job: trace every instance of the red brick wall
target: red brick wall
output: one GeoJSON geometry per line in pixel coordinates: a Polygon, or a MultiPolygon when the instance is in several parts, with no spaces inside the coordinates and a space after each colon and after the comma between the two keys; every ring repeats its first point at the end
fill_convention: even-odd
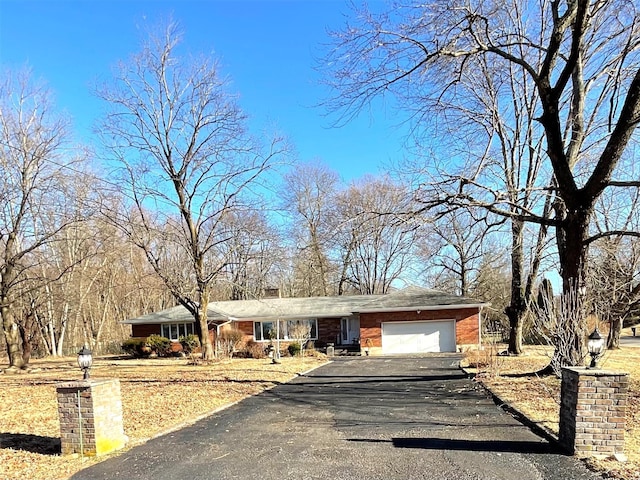
{"type": "Polygon", "coordinates": [[[235,328],[243,332],[244,335],[253,338],[254,332],[254,322],[250,321],[243,321],[239,322],[236,322],[233,324],[235,328]]]}
{"type": "Polygon", "coordinates": [[[449,320],[456,319],[456,345],[471,344],[478,344],[480,340],[479,334],[478,313],[478,308],[469,308],[467,309],[450,309],[422,311],[418,314],[416,311],[394,312],[360,313],[360,322],[361,345],[366,345],[367,338],[371,340],[370,346],[375,347],[382,347],[381,330],[381,326],[382,322],[404,321],[449,320]]]}
{"type": "Polygon", "coordinates": [[[479,319],[477,309],[473,313],[469,312],[466,317],[461,318],[456,320],[456,343],[459,345],[476,345],[480,343],[479,319]]]}
{"type": "Polygon", "coordinates": [[[159,335],[161,334],[161,328],[160,324],[141,324],[139,325],[132,325],[132,337],[147,337],[154,334],[159,335]]]}

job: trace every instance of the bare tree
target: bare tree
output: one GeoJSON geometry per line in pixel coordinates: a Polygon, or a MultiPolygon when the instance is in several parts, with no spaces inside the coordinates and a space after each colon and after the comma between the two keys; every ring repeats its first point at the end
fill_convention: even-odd
{"type": "Polygon", "coordinates": [[[304,357],[304,350],[311,337],[312,331],[312,321],[308,320],[288,320],[286,328],[288,337],[300,346],[299,355],[304,357]]]}
{"type": "Polygon", "coordinates": [[[509,329],[505,327],[505,310],[509,304],[511,279],[509,268],[509,247],[501,242],[504,233],[499,216],[495,224],[487,223],[488,218],[481,215],[476,218],[466,209],[457,209],[446,212],[438,218],[426,222],[421,227],[417,241],[419,262],[424,265],[424,273],[431,286],[488,302],[490,306],[482,310],[483,331],[494,333],[508,333],[509,329]]]}
{"type": "Polygon", "coordinates": [[[228,286],[229,292],[228,297],[232,300],[262,298],[266,288],[273,284],[271,279],[275,277],[274,272],[276,264],[282,256],[280,252],[280,239],[273,225],[271,225],[264,210],[250,210],[230,213],[222,222],[221,229],[226,230],[226,236],[229,240],[221,245],[221,256],[228,260],[223,277],[228,286]]]}
{"type": "MultiPolygon", "coordinates": [[[[624,191],[605,191],[598,201],[595,208],[593,241],[589,253],[589,271],[587,279],[589,287],[588,304],[591,311],[604,323],[609,325],[607,345],[611,349],[619,347],[620,337],[624,322],[640,315],[640,242],[638,238],[627,235],[623,232],[640,232],[640,213],[638,207],[640,200],[640,190],[626,190],[624,191]]],[[[631,158],[623,168],[637,176],[637,168],[631,158]]]]}
{"type": "Polygon", "coordinates": [[[417,227],[410,216],[406,212],[410,211],[411,196],[407,190],[386,177],[380,178],[366,177],[359,182],[352,184],[349,188],[339,194],[336,203],[337,231],[342,230],[340,235],[336,234],[335,238],[342,241],[338,246],[347,282],[351,284],[356,291],[363,294],[387,293],[393,281],[399,279],[413,258],[417,227]]]}
{"type": "Polygon", "coordinates": [[[296,294],[300,296],[325,296],[330,293],[329,278],[330,266],[328,256],[328,245],[332,230],[331,212],[338,185],[338,174],[321,164],[308,163],[298,165],[286,175],[282,193],[282,197],[294,223],[293,233],[296,243],[296,252],[294,266],[299,280],[296,294]]]}
{"type": "Polygon", "coordinates": [[[15,74],[7,71],[0,82],[0,307],[3,332],[7,348],[10,367],[23,367],[29,360],[28,332],[25,328],[27,318],[21,318],[17,307],[20,301],[29,306],[28,296],[29,291],[51,280],[42,277],[39,272],[38,253],[48,244],[56,240],[57,235],[65,226],[79,220],[69,205],[73,198],[67,180],[71,171],[66,169],[73,163],[73,156],[68,153],[68,123],[52,111],[49,92],[43,86],[34,84],[27,73],[15,74]]]}
{"type": "Polygon", "coordinates": [[[510,301],[510,294],[511,278],[509,268],[508,256],[505,250],[496,250],[485,254],[480,261],[475,278],[470,286],[469,297],[490,303],[482,311],[482,331],[500,334],[505,338],[509,332],[509,323],[504,312],[510,301]]]}
{"type": "MultiPolygon", "coordinates": [[[[428,4],[401,3],[387,13],[374,15],[363,9],[358,12],[357,25],[351,25],[336,37],[337,47],[331,55],[333,76],[338,93],[334,105],[352,116],[375,97],[391,93],[403,100],[416,121],[430,126],[429,118],[446,119],[451,103],[475,112],[475,105],[466,105],[462,78],[473,75],[482,64],[491,64],[508,78],[512,68],[520,70],[535,93],[535,108],[533,112],[522,111],[523,115],[533,115],[544,143],[544,166],[549,171],[544,191],[549,193],[553,214],[540,206],[515,203],[504,192],[496,191],[492,203],[473,200],[473,188],[479,185],[475,176],[458,178],[456,198],[483,205],[491,212],[516,220],[554,228],[564,296],[573,300],[566,302],[567,312],[561,318],[568,320],[558,343],[571,348],[556,349],[558,365],[576,365],[583,361],[585,322],[584,302],[578,300],[585,290],[588,244],[595,203],[606,188],[638,188],[639,183],[617,168],[640,120],[639,26],[636,5],[629,1],[618,2],[594,0],[484,3],[451,1],[428,4]]],[[[506,106],[511,116],[518,109],[506,106]]],[[[483,163],[474,162],[478,170],[483,163]]]]}
{"type": "Polygon", "coordinates": [[[421,235],[417,242],[420,248],[419,255],[429,270],[433,269],[447,277],[453,277],[455,284],[455,291],[462,296],[467,296],[475,277],[478,273],[481,262],[492,247],[490,240],[491,230],[495,225],[488,224],[485,218],[476,219],[466,210],[454,210],[424,225],[421,229],[421,235]]]}
{"type": "Polygon", "coordinates": [[[504,211],[499,216],[510,226],[510,263],[511,271],[510,302],[504,309],[509,321],[509,352],[516,355],[522,353],[522,336],[523,322],[532,301],[539,270],[548,246],[548,226],[525,222],[521,212],[539,211],[542,218],[549,218],[551,211],[551,197],[546,194],[550,176],[544,169],[544,146],[542,134],[535,121],[538,94],[526,71],[516,64],[496,65],[487,57],[480,56],[472,60],[474,67],[461,72],[457,89],[465,92],[464,104],[443,98],[441,108],[447,109],[445,127],[457,141],[456,145],[449,142],[448,149],[469,160],[462,166],[428,166],[433,173],[417,190],[417,199],[430,210],[435,209],[439,211],[436,215],[450,215],[452,210],[465,209],[475,216],[483,207],[491,217],[491,210],[497,206],[504,211]]]}
{"type": "Polygon", "coordinates": [[[97,94],[111,106],[100,130],[111,157],[122,165],[119,187],[129,202],[119,210],[105,213],[143,251],[150,264],[178,302],[193,315],[205,360],[214,359],[214,350],[208,332],[207,309],[213,284],[227,265],[227,259],[220,257],[219,246],[228,240],[220,224],[228,213],[241,206],[241,201],[264,172],[271,168],[282,144],[275,138],[266,151],[246,130],[246,118],[228,91],[217,64],[208,58],[180,58],[176,52],[180,37],[176,25],[171,23],[157,34],[151,34],[140,53],[120,65],[112,84],[101,89],[97,94]]]}
{"type": "Polygon", "coordinates": [[[590,254],[590,269],[588,279],[590,290],[589,304],[594,314],[605,324],[609,325],[607,345],[610,349],[619,348],[621,331],[625,321],[640,316],[640,243],[637,238],[621,237],[607,237],[593,244],[590,254]]]}

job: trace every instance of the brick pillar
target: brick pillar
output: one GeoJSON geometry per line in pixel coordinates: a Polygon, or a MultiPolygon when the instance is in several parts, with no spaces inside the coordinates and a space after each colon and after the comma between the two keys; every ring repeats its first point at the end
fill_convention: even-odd
{"type": "Polygon", "coordinates": [[[122,418],[122,406],[119,380],[115,379],[108,380],[92,380],[61,383],[56,385],[60,426],[62,455],[75,454],[90,456],[102,455],[121,448],[125,445],[127,438],[124,434],[122,418]]]}
{"type": "Polygon", "coordinates": [[[579,367],[567,367],[562,370],[561,398],[559,432],[559,442],[571,453],[582,457],[597,456],[610,456],[614,454],[623,454],[624,446],[625,415],[628,387],[628,374],[625,373],[579,367]]]}

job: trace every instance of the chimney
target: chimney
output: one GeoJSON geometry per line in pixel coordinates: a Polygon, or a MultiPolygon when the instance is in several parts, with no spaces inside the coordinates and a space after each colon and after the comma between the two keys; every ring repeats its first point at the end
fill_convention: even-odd
{"type": "Polygon", "coordinates": [[[263,297],[266,298],[280,298],[280,289],[278,288],[265,288],[263,292],[263,297]]]}

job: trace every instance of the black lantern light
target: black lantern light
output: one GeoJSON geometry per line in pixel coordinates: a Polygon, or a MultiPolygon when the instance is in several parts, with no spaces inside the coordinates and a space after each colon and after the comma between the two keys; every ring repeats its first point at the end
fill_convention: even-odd
{"type": "Polygon", "coordinates": [[[88,381],[89,377],[89,370],[92,365],[92,353],[85,344],[82,349],[78,353],[78,357],[77,362],[81,369],[84,373],[83,379],[88,381]]]}
{"type": "Polygon", "coordinates": [[[589,335],[588,339],[587,346],[588,351],[591,356],[591,362],[588,368],[597,368],[597,361],[599,356],[603,353],[604,347],[604,340],[596,327],[593,332],[589,335]]]}

